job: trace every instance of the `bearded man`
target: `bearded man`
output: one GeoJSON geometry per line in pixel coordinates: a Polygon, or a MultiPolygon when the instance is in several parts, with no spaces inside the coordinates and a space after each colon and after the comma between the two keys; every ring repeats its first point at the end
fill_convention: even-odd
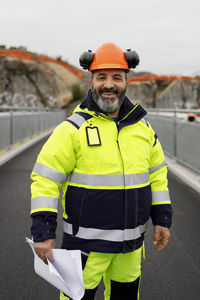
{"type": "MultiPolygon", "coordinates": [[[[86,100],[79,105],[71,116],[57,127],[39,154],[31,176],[33,180],[32,187],[32,209],[31,214],[33,222],[31,233],[33,237],[35,250],[39,257],[46,263],[46,257],[53,261],[51,249],[55,247],[55,238],[57,207],[61,186],[63,190],[63,235],[62,248],[70,250],[81,249],[85,294],[82,299],[93,300],[98,286],[103,276],[105,284],[105,300],[134,300],[139,299],[139,287],[141,276],[141,262],[144,249],[144,236],[148,220],[151,217],[154,228],[153,245],[159,252],[167,246],[170,236],[169,229],[171,225],[172,211],[167,184],[167,168],[163,151],[157,136],[150,125],[144,118],[146,111],[138,104],[134,105],[125,95],[127,84],[127,73],[131,68],[135,68],[139,62],[139,58],[136,52],[129,49],[125,53],[113,43],[105,43],[94,54],[90,51],[84,53],[80,58],[80,62],[83,68],[88,69],[92,74],[90,83],[91,87],[86,100]]],[[[60,293],[60,299],[69,299],[66,294],[60,293]]]]}

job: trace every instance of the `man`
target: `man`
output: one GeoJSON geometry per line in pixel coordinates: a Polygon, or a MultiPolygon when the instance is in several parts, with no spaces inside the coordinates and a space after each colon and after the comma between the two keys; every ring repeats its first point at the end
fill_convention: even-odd
{"type": "MultiPolygon", "coordinates": [[[[81,65],[92,72],[91,89],[86,100],[76,108],[72,116],[58,126],[44,146],[39,155],[31,176],[33,180],[32,187],[32,208],[31,215],[33,220],[32,231],[36,253],[47,263],[46,257],[53,261],[51,249],[55,247],[55,232],[56,226],[57,204],[61,187],[63,188],[63,195],[62,202],[64,211],[63,216],[64,229],[62,247],[69,250],[80,249],[82,253],[83,276],[85,288],[85,294],[83,299],[94,299],[97,287],[103,275],[106,288],[105,299],[118,300],[129,300],[139,299],[139,286],[141,274],[141,263],[144,244],[144,234],[149,217],[151,217],[154,227],[153,245],[159,252],[167,246],[169,239],[172,213],[167,184],[167,168],[163,152],[157,136],[148,122],[143,119],[146,113],[140,105],[133,105],[125,95],[127,83],[126,74],[130,68],[134,68],[139,62],[138,54],[130,49],[124,52],[117,46],[111,43],[105,43],[94,54],[90,51],[83,54],[80,59],[81,65]]],[[[69,299],[61,293],[60,299],[69,299]]]]}

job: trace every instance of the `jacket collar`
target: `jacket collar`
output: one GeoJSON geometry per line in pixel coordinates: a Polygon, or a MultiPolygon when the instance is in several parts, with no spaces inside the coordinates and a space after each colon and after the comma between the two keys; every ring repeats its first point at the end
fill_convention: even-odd
{"type": "MultiPolygon", "coordinates": [[[[132,124],[136,123],[146,115],[146,111],[138,104],[134,105],[125,95],[124,101],[121,106],[120,109],[118,121],[118,124],[121,124],[122,127],[132,124]]],[[[86,108],[90,111],[94,111],[97,115],[101,113],[105,115],[105,114],[97,105],[92,96],[92,94],[91,90],[89,90],[87,98],[81,103],[80,108],[84,109],[86,108]]]]}

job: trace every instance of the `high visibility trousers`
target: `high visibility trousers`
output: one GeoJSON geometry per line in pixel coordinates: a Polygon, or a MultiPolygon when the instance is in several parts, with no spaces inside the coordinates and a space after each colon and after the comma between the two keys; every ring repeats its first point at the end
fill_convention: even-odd
{"type": "MultiPolygon", "coordinates": [[[[144,244],[142,247],[132,252],[126,253],[125,254],[121,253],[114,254],[110,253],[106,253],[90,252],[88,256],[82,255],[83,275],[84,284],[85,288],[85,294],[82,300],[94,300],[96,291],[99,284],[103,276],[105,288],[104,296],[106,300],[139,300],[139,288],[141,273],[141,264],[144,247],[144,244]]],[[[60,296],[60,300],[69,300],[68,296],[67,298],[61,291],[60,296]]]]}

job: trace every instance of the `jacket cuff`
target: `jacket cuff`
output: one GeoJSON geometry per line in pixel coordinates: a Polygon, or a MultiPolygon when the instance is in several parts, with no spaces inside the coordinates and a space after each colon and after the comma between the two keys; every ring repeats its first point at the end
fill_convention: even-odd
{"type": "Polygon", "coordinates": [[[32,220],[31,233],[34,242],[41,242],[48,239],[55,239],[56,237],[55,230],[56,232],[57,222],[57,215],[56,213],[46,212],[39,212],[41,213],[36,213],[31,215],[32,220]]]}
{"type": "Polygon", "coordinates": [[[151,212],[151,214],[152,222],[154,226],[157,225],[165,227],[170,228],[172,224],[172,208],[170,204],[165,204],[161,205],[152,205],[151,212]]]}

